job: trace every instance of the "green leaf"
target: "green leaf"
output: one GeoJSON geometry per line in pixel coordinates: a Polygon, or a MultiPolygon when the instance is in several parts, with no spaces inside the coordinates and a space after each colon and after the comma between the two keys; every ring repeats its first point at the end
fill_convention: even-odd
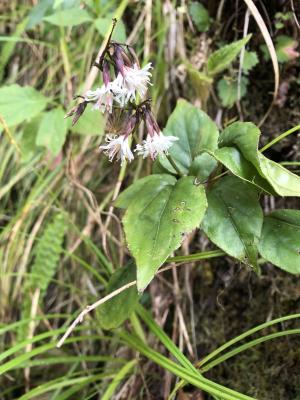
{"type": "Polygon", "coordinates": [[[36,138],[41,119],[42,115],[43,114],[40,114],[32,119],[30,122],[25,125],[19,145],[21,150],[21,153],[22,161],[25,162],[29,161],[34,155],[36,155],[39,150],[36,145],[36,138]]]}
{"type": "Polygon", "coordinates": [[[208,59],[207,68],[209,75],[214,75],[226,69],[237,56],[243,47],[251,38],[251,34],[240,40],[224,46],[212,53],[208,59]]]}
{"type": "Polygon", "coordinates": [[[43,18],[43,20],[54,25],[59,26],[71,27],[73,26],[80,25],[86,22],[92,21],[92,17],[90,16],[86,10],[78,8],[72,8],[70,9],[60,10],[56,12],[55,13],[43,18]]]}
{"type": "MultiPolygon", "coordinates": [[[[214,151],[217,147],[218,135],[218,129],[214,122],[210,119],[206,113],[184,100],[180,99],[177,103],[176,107],[169,118],[166,126],[163,132],[166,135],[174,136],[179,138],[168,151],[183,174],[187,174],[194,158],[206,149],[214,151]]],[[[159,161],[165,169],[171,172],[175,172],[173,168],[165,157],[161,157],[159,161]]]]}
{"type": "Polygon", "coordinates": [[[104,132],[105,124],[104,119],[102,113],[96,110],[86,109],[86,110],[79,119],[77,123],[72,127],[70,119],[70,129],[75,133],[81,134],[83,135],[102,136],[104,132]]]}
{"type": "Polygon", "coordinates": [[[263,175],[269,182],[277,193],[282,196],[291,196],[300,197],[300,177],[282,166],[274,161],[270,160],[260,153],[258,153],[259,164],[263,175]]]}
{"type": "Polygon", "coordinates": [[[29,120],[41,112],[45,107],[48,101],[48,99],[41,94],[32,87],[27,86],[23,87],[16,84],[7,86],[3,86],[0,90],[0,114],[1,116],[9,127],[16,125],[26,120],[29,120]]]}
{"type": "Polygon", "coordinates": [[[237,259],[254,267],[257,267],[257,246],[261,231],[263,220],[263,214],[259,203],[257,190],[249,184],[234,177],[225,177],[217,182],[207,194],[208,204],[208,208],[202,223],[202,227],[209,239],[224,251],[237,259]]]}
{"type": "Polygon", "coordinates": [[[238,177],[256,186],[260,189],[264,190],[267,194],[275,194],[273,187],[269,184],[267,180],[262,177],[257,171],[255,167],[247,160],[246,160],[238,149],[234,147],[223,147],[214,151],[214,157],[222,164],[231,172],[238,177]]]}
{"type": "Polygon", "coordinates": [[[194,23],[199,32],[205,32],[209,29],[211,20],[208,12],[206,8],[200,3],[194,1],[192,2],[191,2],[188,8],[189,12],[194,23]]]}
{"type": "Polygon", "coordinates": [[[281,35],[276,38],[276,44],[275,48],[277,57],[280,63],[284,63],[292,60],[299,57],[299,52],[297,52],[298,42],[291,37],[285,36],[286,35],[281,35]]]}
{"type": "Polygon", "coordinates": [[[36,140],[36,145],[46,147],[55,157],[60,151],[65,141],[67,130],[67,122],[64,118],[65,114],[62,108],[59,107],[57,108],[45,113],[40,124],[36,140]]]}
{"type": "Polygon", "coordinates": [[[263,258],[284,270],[294,274],[300,274],[300,210],[287,210],[277,210],[265,217],[261,237],[259,244],[259,251],[263,258]]]}
{"type": "MultiPolygon", "coordinates": [[[[104,38],[107,33],[108,33],[111,27],[112,21],[112,17],[114,16],[109,16],[105,18],[97,18],[94,22],[95,27],[98,31],[104,38]]],[[[123,22],[119,20],[114,30],[112,37],[113,40],[123,43],[125,43],[127,38],[126,33],[125,26],[123,22]]]]}
{"type": "Polygon", "coordinates": [[[259,62],[258,57],[256,52],[252,51],[246,51],[246,49],[244,53],[243,64],[243,72],[244,74],[248,74],[252,68],[253,69],[259,62]]]}
{"type": "Polygon", "coordinates": [[[137,267],[137,282],[138,290],[142,290],[150,283],[159,267],[163,264],[170,254],[180,246],[184,234],[199,226],[205,212],[207,205],[204,187],[194,185],[194,177],[184,177],[177,181],[173,176],[163,174],[149,176],[138,181],[122,193],[117,200],[116,206],[127,209],[123,219],[123,223],[128,246],[136,261],[137,267]]]}
{"type": "Polygon", "coordinates": [[[227,147],[234,146],[238,147],[246,159],[254,164],[255,166],[258,165],[258,158],[257,153],[260,134],[259,128],[250,122],[235,122],[224,129],[220,138],[219,143],[219,147],[227,147]]]}
{"type": "MultiPolygon", "coordinates": [[[[108,330],[113,329],[121,325],[130,315],[135,309],[138,303],[139,297],[136,286],[133,286],[124,291],[98,307],[98,315],[101,327],[108,330]]],[[[136,279],[136,267],[133,261],[125,266],[116,270],[112,275],[108,283],[106,294],[108,294],[136,279]]]]}
{"type": "Polygon", "coordinates": [[[200,182],[203,182],[208,179],[208,178],[216,167],[217,167],[217,163],[213,156],[205,152],[200,155],[196,157],[192,163],[189,171],[189,175],[196,176],[200,182]]]}
{"type": "Polygon", "coordinates": [[[254,165],[260,175],[268,181],[275,191],[278,194],[282,196],[300,196],[300,177],[273,161],[268,159],[258,151],[258,146],[260,134],[260,130],[253,124],[249,122],[235,122],[224,130],[220,137],[219,144],[220,147],[225,147],[236,146],[247,160],[254,165]]]}
{"type": "Polygon", "coordinates": [[[52,8],[53,4],[53,0],[40,0],[31,10],[28,17],[27,29],[31,29],[33,28],[42,21],[45,16],[52,8]]]}
{"type": "MultiPolygon", "coordinates": [[[[223,107],[227,107],[231,108],[235,103],[238,99],[238,82],[235,80],[223,78],[222,79],[218,81],[217,85],[218,95],[220,99],[223,106],[223,107]]],[[[240,99],[244,97],[247,92],[248,79],[244,77],[243,76],[241,80],[240,91],[240,99]]]]}

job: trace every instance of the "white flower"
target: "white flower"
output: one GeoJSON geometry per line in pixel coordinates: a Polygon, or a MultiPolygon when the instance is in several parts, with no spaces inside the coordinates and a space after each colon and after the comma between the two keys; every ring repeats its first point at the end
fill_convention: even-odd
{"type": "Polygon", "coordinates": [[[123,77],[119,74],[117,78],[106,85],[107,86],[103,85],[102,87],[95,90],[89,90],[86,92],[85,99],[87,101],[95,102],[93,109],[97,109],[104,113],[106,111],[112,114],[113,106],[113,101],[116,101],[123,108],[131,96],[131,94],[127,88],[123,84],[123,77]]]}
{"type": "Polygon", "coordinates": [[[106,85],[108,86],[103,85],[101,88],[97,88],[95,91],[89,90],[87,91],[85,96],[85,100],[88,101],[96,102],[93,107],[93,109],[95,109],[100,110],[103,114],[106,110],[107,111],[112,114],[114,96],[110,88],[110,84],[106,85]]]}
{"type": "Polygon", "coordinates": [[[123,79],[123,85],[128,91],[129,96],[132,100],[136,100],[136,91],[140,96],[141,98],[145,97],[146,91],[147,93],[147,88],[150,83],[150,78],[152,74],[148,71],[152,68],[151,63],[149,63],[140,69],[137,64],[134,64],[133,67],[124,66],[124,77],[119,73],[117,79],[123,79]]]}
{"type": "Polygon", "coordinates": [[[114,81],[110,82],[110,89],[113,94],[114,98],[115,101],[119,103],[120,107],[124,107],[130,98],[131,94],[125,86],[124,88],[123,82],[123,78],[121,74],[118,74],[117,78],[114,81]]]}
{"type": "Polygon", "coordinates": [[[101,87],[94,90],[87,90],[85,97],[85,101],[95,102],[93,109],[97,109],[104,113],[106,111],[112,114],[113,106],[113,101],[116,101],[123,108],[130,99],[135,100],[136,98],[136,92],[143,98],[147,92],[147,87],[150,83],[151,72],[150,74],[149,70],[151,67],[151,62],[141,69],[135,63],[132,68],[125,66],[124,69],[124,77],[119,73],[116,79],[101,87]]]}
{"type": "Polygon", "coordinates": [[[168,151],[175,141],[179,140],[178,137],[170,136],[166,136],[161,132],[155,133],[152,137],[149,133],[146,138],[141,145],[139,143],[136,147],[135,151],[137,151],[138,155],[142,155],[144,159],[145,158],[150,155],[153,160],[159,155],[163,155],[168,154],[168,151]]]}
{"type": "Polygon", "coordinates": [[[117,160],[121,159],[121,165],[127,159],[130,163],[134,158],[134,157],[129,144],[129,138],[124,135],[116,136],[118,135],[113,135],[107,134],[105,141],[108,143],[105,145],[100,146],[100,147],[109,158],[109,161],[113,161],[113,160],[116,155],[117,160]]]}

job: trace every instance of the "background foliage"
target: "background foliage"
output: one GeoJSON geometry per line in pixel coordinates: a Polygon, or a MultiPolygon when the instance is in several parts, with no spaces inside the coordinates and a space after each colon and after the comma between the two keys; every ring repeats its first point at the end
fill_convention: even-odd
{"type": "MultiPolygon", "coordinates": [[[[280,89],[266,120],[265,115],[272,101],[273,75],[269,53],[259,29],[252,17],[247,20],[245,3],[224,1],[180,2],[161,1],[26,0],[5,2],[0,4],[0,79],[1,154],[0,171],[1,276],[0,289],[0,399],[130,398],[135,399],[168,398],[177,383],[175,375],[189,383],[177,391],[177,399],[228,398],[299,399],[299,341],[296,318],[280,319],[278,325],[269,323],[240,343],[234,342],[237,355],[212,353],[214,349],[252,327],[281,316],[299,312],[300,293],[297,278],[287,272],[299,272],[298,254],[288,249],[299,249],[299,200],[293,196],[300,190],[295,181],[279,188],[270,175],[273,160],[299,175],[299,144],[296,128],[262,154],[256,151],[271,140],[299,123],[299,29],[290,2],[262,1],[256,5],[273,39],[280,68],[280,89]],[[56,343],[80,309],[134,278],[134,266],[127,251],[120,221],[123,211],[112,206],[120,188],[125,189],[140,178],[146,179],[152,169],[159,173],[175,171],[165,158],[156,162],[137,160],[128,167],[111,164],[96,149],[103,139],[105,122],[101,114],[88,110],[74,127],[63,116],[73,105],[73,95],[82,93],[92,80],[90,68],[109,29],[113,15],[120,20],[113,39],[133,44],[144,63],[150,61],[154,64],[151,92],[155,112],[166,134],[181,136],[187,147],[179,148],[179,141],[173,146],[171,154],[184,173],[190,172],[204,182],[219,161],[233,173],[212,187],[207,197],[217,204],[222,197],[228,200],[228,206],[236,209],[242,232],[232,232],[239,237],[234,247],[229,235],[217,234],[222,215],[213,215],[209,208],[202,225],[203,231],[187,235],[181,248],[166,262],[182,266],[159,274],[141,297],[134,288],[99,307],[73,334],[62,348],[56,349],[56,343]],[[262,268],[260,277],[237,261],[224,255],[222,249],[238,260],[251,256],[251,246],[261,228],[262,233],[257,264],[262,268]],[[237,120],[251,121],[260,127],[262,134],[252,124],[244,125],[251,149],[237,138],[232,145],[237,120]],[[238,211],[236,193],[247,203],[251,197],[257,205],[250,216],[238,211]],[[264,196],[257,199],[255,186],[289,197],[264,196]],[[196,142],[203,126],[210,133],[208,142],[196,142]],[[252,36],[241,39],[247,22],[252,36]],[[202,376],[193,366],[202,359],[202,376]],[[247,47],[242,62],[239,54],[246,41],[247,47]],[[285,252],[270,251],[284,244],[285,252]],[[202,147],[209,151],[194,157],[202,147]],[[223,131],[217,150],[218,130],[223,131]],[[274,235],[274,226],[280,229],[281,235],[274,235]],[[261,208],[267,216],[262,224],[261,208]],[[208,239],[212,236],[219,251],[208,239]],[[195,154],[188,153],[189,143],[195,154]]],[[[168,256],[159,246],[152,256],[158,258],[157,268],[168,256]]],[[[126,204],[126,192],[118,203],[130,213],[136,213],[135,205],[126,204]]],[[[193,207],[194,198],[205,200],[199,191],[188,195],[193,207]]],[[[166,190],[174,190],[174,183],[168,174],[166,190]]],[[[187,232],[198,224],[188,219],[187,232]]],[[[233,231],[231,220],[222,232],[233,231]]],[[[200,217],[197,201],[192,215],[200,217]]],[[[172,250],[178,248],[178,238],[174,238],[172,250]]],[[[98,75],[93,86],[101,84],[98,75]]],[[[145,239],[135,233],[134,239],[145,239]]]]}

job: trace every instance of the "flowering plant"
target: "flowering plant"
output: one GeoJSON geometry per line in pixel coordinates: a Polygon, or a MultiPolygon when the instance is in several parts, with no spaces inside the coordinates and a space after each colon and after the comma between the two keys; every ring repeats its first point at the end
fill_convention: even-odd
{"type": "MultiPolygon", "coordinates": [[[[149,284],[160,267],[180,245],[187,234],[193,230],[200,227],[212,242],[219,247],[218,255],[228,254],[259,272],[258,253],[265,259],[292,273],[299,273],[299,238],[289,222],[296,221],[296,226],[300,226],[300,212],[295,210],[281,210],[264,217],[260,202],[261,195],[300,196],[300,178],[283,167],[265,157],[263,153],[273,142],[258,151],[260,131],[252,122],[236,122],[226,127],[220,136],[218,128],[206,113],[181,98],[162,132],[151,110],[151,100],[146,96],[151,76],[151,64],[140,67],[139,60],[132,47],[111,40],[111,35],[97,65],[102,72],[103,86],[94,90],[89,90],[82,98],[82,102],[68,113],[73,116],[73,124],[77,121],[89,103],[93,103],[93,108],[107,113],[112,120],[117,108],[123,117],[121,128],[117,135],[109,133],[100,149],[108,155],[109,160],[119,159],[123,163],[134,159],[135,155],[156,160],[154,174],[140,179],[124,191],[115,202],[115,206],[125,209],[123,224],[128,247],[136,262],[137,272],[137,287],[140,292],[149,284]],[[146,129],[146,137],[131,150],[133,134],[142,121],[146,129]],[[282,244],[278,230],[284,231],[289,240],[282,244]]],[[[244,44],[249,38],[225,47],[209,56],[208,65],[213,73],[224,70],[225,60],[230,63],[244,44]]]]}
{"type": "Polygon", "coordinates": [[[146,159],[149,155],[153,161],[159,155],[167,155],[169,149],[178,138],[173,136],[164,136],[159,127],[151,110],[150,99],[145,99],[150,82],[151,74],[150,70],[152,67],[150,62],[141,68],[136,54],[131,46],[115,42],[111,40],[112,33],[117,20],[113,20],[113,28],[105,48],[100,58],[99,62],[94,64],[102,71],[103,79],[103,86],[94,90],[88,90],[84,96],[79,96],[84,100],[79,105],[71,110],[66,116],[70,116],[74,115],[73,124],[75,124],[86,108],[87,104],[92,103],[94,110],[99,110],[103,113],[113,114],[114,108],[120,108],[124,111],[125,115],[122,128],[118,135],[107,134],[105,141],[108,143],[99,147],[108,155],[109,160],[112,161],[115,159],[120,160],[122,165],[126,160],[130,162],[134,159],[134,155],[131,149],[131,136],[138,126],[141,121],[143,120],[147,129],[147,137],[142,143],[137,145],[134,152],[146,159]],[[112,80],[112,72],[114,76],[112,80]]]}

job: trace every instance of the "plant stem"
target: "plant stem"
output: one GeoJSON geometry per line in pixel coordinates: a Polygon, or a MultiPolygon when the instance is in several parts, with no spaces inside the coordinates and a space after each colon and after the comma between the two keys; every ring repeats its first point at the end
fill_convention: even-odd
{"type": "Polygon", "coordinates": [[[294,161],[288,162],[289,161],[285,162],[280,162],[280,165],[293,166],[300,166],[300,162],[294,161]]]}
{"type": "Polygon", "coordinates": [[[260,150],[260,152],[263,152],[275,144],[280,141],[287,136],[293,133],[298,130],[300,130],[300,125],[298,125],[294,127],[283,133],[268,143],[263,147],[260,150]]]}
{"type": "Polygon", "coordinates": [[[190,262],[195,261],[212,258],[219,257],[225,255],[225,252],[224,252],[220,250],[214,250],[212,251],[202,252],[184,256],[180,256],[172,257],[167,259],[166,262],[190,262]]]}
{"type": "Polygon", "coordinates": [[[166,156],[168,160],[172,166],[175,170],[177,174],[181,177],[183,176],[183,174],[178,167],[171,155],[167,154],[166,156]]]}

